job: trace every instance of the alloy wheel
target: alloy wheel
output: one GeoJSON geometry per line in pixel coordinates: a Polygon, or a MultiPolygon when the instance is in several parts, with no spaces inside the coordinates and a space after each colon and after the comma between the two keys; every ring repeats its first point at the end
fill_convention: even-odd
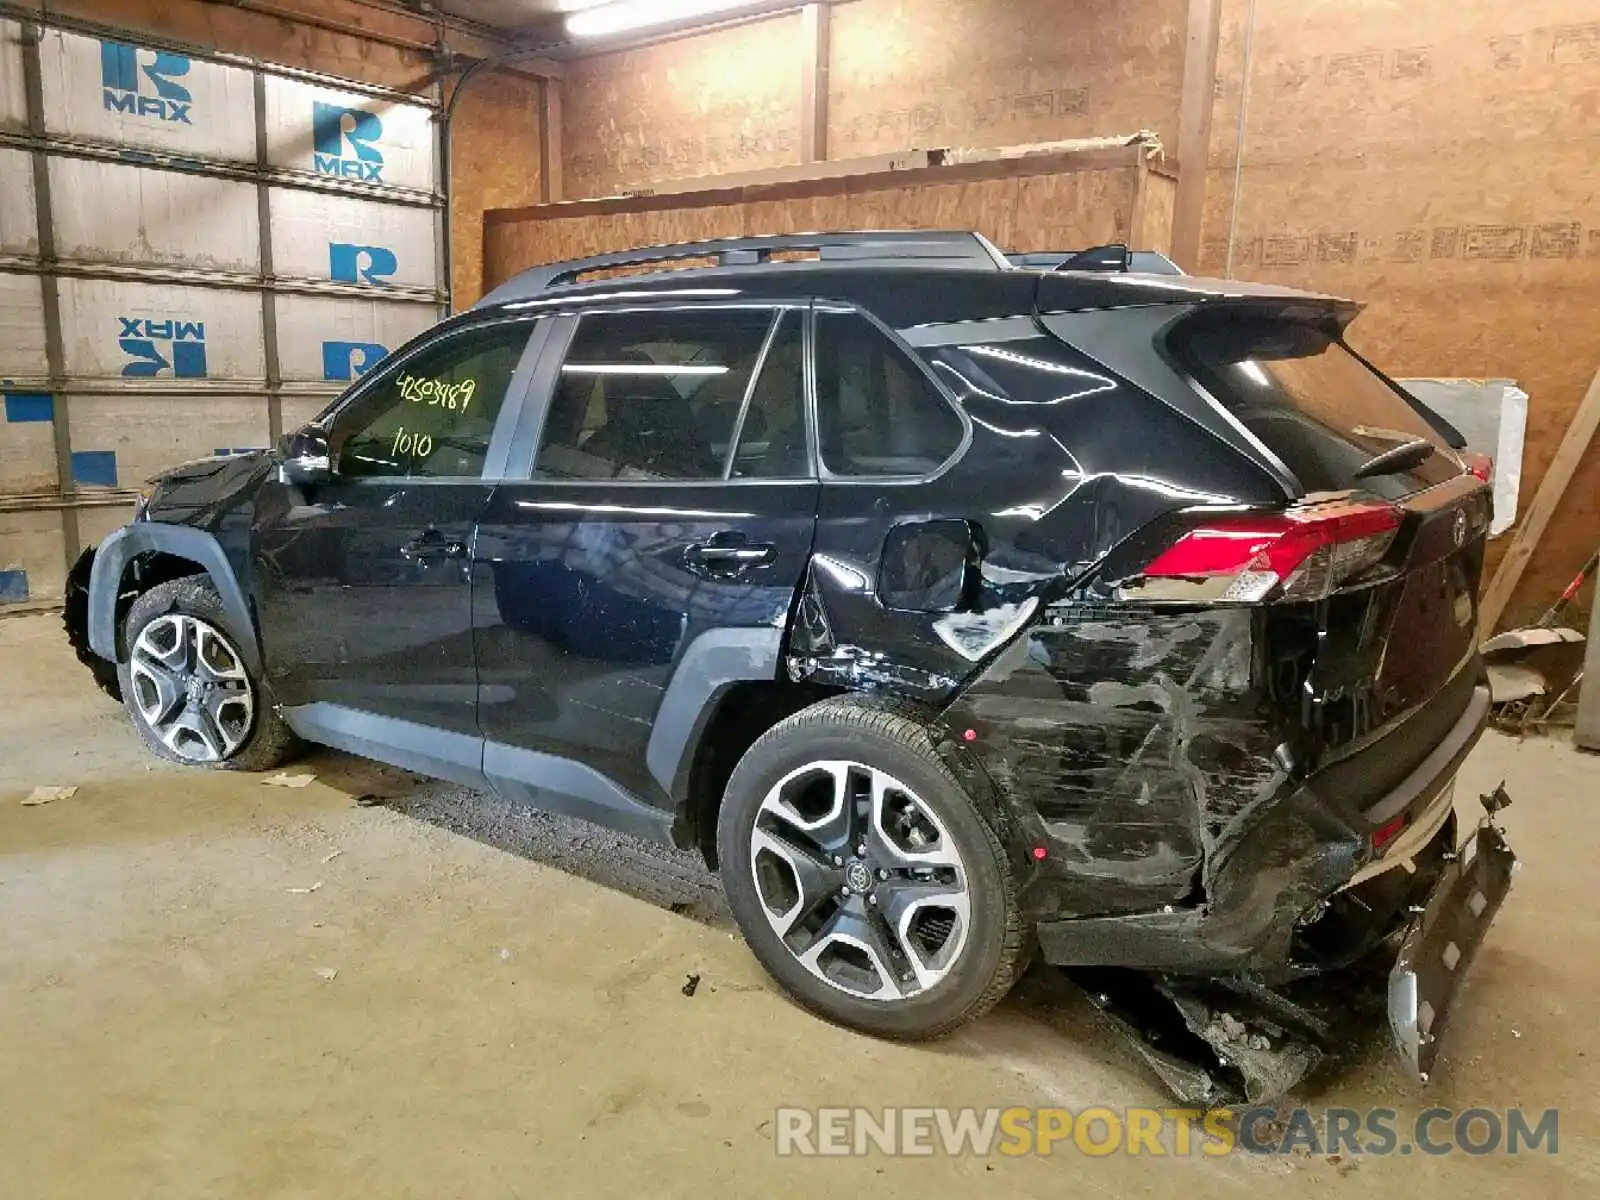
{"type": "Polygon", "coordinates": [[[949,831],[929,805],[908,786],[880,769],[849,761],[817,761],[791,772],[768,791],[757,812],[751,838],[749,862],[762,907],[774,932],[802,966],[827,984],[867,1000],[904,1001],[937,985],[957,963],[967,938],[971,912],[968,871],[949,831]]]}
{"type": "Polygon", "coordinates": [[[144,626],[133,645],[129,665],[134,701],[148,727],[176,756],[191,762],[218,762],[230,757],[249,736],[254,716],[254,692],[238,652],[227,636],[204,620],[180,612],[156,617],[144,626]]]}

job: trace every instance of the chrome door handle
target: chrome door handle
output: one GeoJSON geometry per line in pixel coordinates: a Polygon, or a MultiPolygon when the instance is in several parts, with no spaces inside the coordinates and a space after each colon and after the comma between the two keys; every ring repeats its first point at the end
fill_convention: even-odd
{"type": "Polygon", "coordinates": [[[433,532],[421,536],[401,546],[400,553],[406,559],[425,563],[429,560],[439,558],[464,558],[468,552],[465,543],[443,539],[442,535],[433,532]]]}
{"type": "Polygon", "coordinates": [[[683,553],[690,564],[723,571],[737,572],[772,563],[778,554],[773,544],[749,543],[743,535],[717,534],[704,541],[689,545],[683,553]]]}
{"type": "Polygon", "coordinates": [[[700,561],[711,563],[737,563],[743,565],[751,565],[770,562],[775,556],[775,548],[771,546],[698,545],[690,548],[691,555],[700,561]]]}

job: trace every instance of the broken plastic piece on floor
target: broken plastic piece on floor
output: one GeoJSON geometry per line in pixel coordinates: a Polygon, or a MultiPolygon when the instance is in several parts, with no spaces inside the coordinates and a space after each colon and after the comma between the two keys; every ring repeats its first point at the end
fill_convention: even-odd
{"type": "Polygon", "coordinates": [[[337,976],[338,972],[337,968],[325,968],[316,968],[316,973],[320,978],[326,982],[332,982],[337,976]]]}
{"type": "Polygon", "coordinates": [[[1490,655],[1499,652],[1524,649],[1539,645],[1562,644],[1577,644],[1585,641],[1585,635],[1578,631],[1567,627],[1551,627],[1532,626],[1510,630],[1494,636],[1482,643],[1480,649],[1483,654],[1490,655]]]}
{"type": "Polygon", "coordinates": [[[286,890],[291,894],[295,894],[306,895],[314,893],[320,889],[323,885],[322,881],[318,881],[308,887],[291,887],[286,890]]]}
{"type": "Polygon", "coordinates": [[[1542,674],[1535,669],[1518,664],[1504,663],[1489,663],[1487,667],[1489,677],[1492,703],[1505,704],[1546,694],[1547,684],[1542,674]]]}
{"type": "Polygon", "coordinates": [[[342,849],[335,849],[324,856],[320,860],[322,864],[326,864],[341,856],[344,853],[342,849]]]}
{"type": "Polygon", "coordinates": [[[316,779],[315,774],[291,775],[281,772],[263,781],[265,785],[293,788],[297,789],[306,787],[316,779]]]}
{"type": "Polygon", "coordinates": [[[38,806],[57,800],[70,799],[78,790],[77,786],[60,786],[42,785],[34,788],[20,803],[25,806],[38,806]]]}

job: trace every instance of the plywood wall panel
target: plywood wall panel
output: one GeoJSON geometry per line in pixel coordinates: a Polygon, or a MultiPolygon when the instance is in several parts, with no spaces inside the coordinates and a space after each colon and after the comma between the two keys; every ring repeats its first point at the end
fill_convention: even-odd
{"type": "Polygon", "coordinates": [[[983,234],[1002,246],[1010,246],[1015,242],[1018,180],[1011,177],[990,180],[876,189],[846,195],[847,228],[878,229],[971,229],[983,234]]]}
{"type": "MultiPolygon", "coordinates": [[[[1530,499],[1600,359],[1600,167],[1600,13],[1589,0],[1532,0],[1509,8],[1480,0],[1351,0],[1334,5],[1257,0],[1242,166],[1235,189],[1247,0],[1225,0],[1208,176],[1202,268],[1223,271],[1232,224],[1234,274],[1348,294],[1370,303],[1351,340],[1396,374],[1512,377],[1531,394],[1521,494],[1530,499]]],[[[1505,616],[1509,622],[1532,618],[1554,598],[1600,539],[1600,449],[1590,449],[1505,616]]]]}
{"type": "Polygon", "coordinates": [[[483,215],[485,210],[536,203],[540,198],[540,95],[535,79],[503,73],[481,73],[473,79],[462,98],[453,121],[451,239],[453,303],[457,309],[467,307],[483,295],[483,215]]]}
{"type": "Polygon", "coordinates": [[[1005,248],[1020,250],[1068,249],[1128,240],[1137,185],[1137,169],[1126,168],[1029,177],[1020,181],[1015,219],[1016,241],[1005,248]]]}
{"type": "Polygon", "coordinates": [[[573,61],[563,85],[562,119],[566,193],[572,196],[601,196],[639,188],[658,180],[759,169],[799,161],[800,62],[799,15],[791,13],[709,34],[573,61]]]}
{"type": "Polygon", "coordinates": [[[1142,189],[1142,202],[1136,208],[1133,225],[1131,245],[1138,249],[1170,254],[1172,250],[1177,193],[1177,176],[1151,171],[1146,174],[1142,189]]]}
{"type": "Polygon", "coordinates": [[[910,147],[995,146],[1153,129],[1175,146],[1187,0],[904,0],[859,0],[835,7],[832,15],[828,145],[832,157],[861,155],[910,147]]]}
{"type": "MultiPolygon", "coordinates": [[[[920,147],[987,147],[1154,129],[1175,145],[1187,0],[856,0],[831,10],[827,153],[835,159],[920,147]]],[[[707,34],[571,63],[562,96],[568,196],[591,197],[646,189],[653,182],[799,163],[802,47],[798,17],[792,13],[707,34]]]]}

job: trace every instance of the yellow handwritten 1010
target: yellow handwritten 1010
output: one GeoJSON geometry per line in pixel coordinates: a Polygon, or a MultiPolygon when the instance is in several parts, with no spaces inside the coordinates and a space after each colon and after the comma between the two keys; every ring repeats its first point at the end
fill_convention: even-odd
{"type": "Polygon", "coordinates": [[[397,385],[403,398],[413,402],[465,413],[475,393],[477,381],[469,379],[454,384],[441,380],[408,375],[404,375],[399,378],[397,385]]]}

